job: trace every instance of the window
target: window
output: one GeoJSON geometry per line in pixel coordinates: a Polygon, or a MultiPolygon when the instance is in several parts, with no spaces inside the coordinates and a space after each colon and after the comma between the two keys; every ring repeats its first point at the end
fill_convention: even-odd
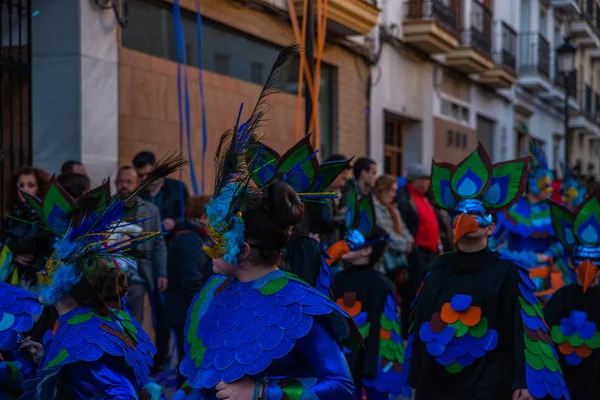
{"type": "MultiPolygon", "coordinates": [[[[267,76],[269,67],[275,60],[281,48],[274,45],[210,20],[203,19],[203,29],[202,58],[204,70],[214,72],[252,83],[262,85],[267,76]]],[[[173,14],[169,4],[155,3],[149,0],[129,0],[129,25],[122,30],[122,45],[127,48],[174,61],[177,60],[175,47],[173,14]]],[[[319,111],[321,139],[321,157],[328,157],[332,152],[335,124],[337,113],[336,101],[337,81],[337,72],[335,67],[321,63],[321,85],[319,103],[319,111]]],[[[183,27],[186,43],[188,65],[198,67],[196,19],[193,13],[182,10],[183,27]]],[[[288,93],[297,94],[299,60],[292,60],[281,73],[280,88],[288,93]]]]}
{"type": "Polygon", "coordinates": [[[230,59],[229,55],[225,54],[215,54],[215,70],[220,73],[226,75],[230,74],[229,73],[229,61],[230,59]]]}
{"type": "Polygon", "coordinates": [[[402,164],[403,160],[402,155],[402,150],[403,130],[404,126],[401,121],[390,115],[386,115],[384,138],[384,173],[396,176],[402,176],[402,164]]]}
{"type": "Polygon", "coordinates": [[[548,14],[546,9],[542,7],[540,7],[539,27],[539,31],[543,36],[547,37],[548,27],[548,14]]]}
{"type": "Polygon", "coordinates": [[[441,114],[454,120],[462,123],[468,125],[470,120],[469,112],[468,108],[457,103],[444,99],[442,99],[440,107],[441,109],[441,114]]]}
{"type": "Polygon", "coordinates": [[[257,84],[263,84],[266,78],[263,74],[263,67],[264,67],[262,63],[254,62],[253,62],[251,66],[251,81],[257,84]]]}

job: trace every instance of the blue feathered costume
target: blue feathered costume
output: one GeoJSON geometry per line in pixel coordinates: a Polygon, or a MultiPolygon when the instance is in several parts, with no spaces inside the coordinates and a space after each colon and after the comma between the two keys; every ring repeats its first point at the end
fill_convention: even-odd
{"type": "Polygon", "coordinates": [[[20,288],[0,282],[0,353],[2,357],[0,364],[0,398],[5,399],[16,398],[20,394],[22,382],[35,374],[35,366],[31,356],[27,350],[19,350],[19,346],[24,339],[23,333],[30,331],[34,324],[34,316],[40,314],[42,307],[36,295],[20,288]]]}
{"type": "MultiPolygon", "coordinates": [[[[490,244],[490,248],[494,248],[503,255],[527,266],[530,270],[530,275],[536,286],[536,295],[545,300],[568,280],[569,273],[562,263],[556,262],[564,256],[564,248],[557,239],[552,225],[549,202],[545,200],[533,203],[529,200],[527,196],[523,196],[511,207],[506,211],[497,214],[496,230],[490,244]]],[[[541,149],[532,144],[531,149],[532,160],[527,187],[528,192],[537,195],[542,192],[551,193],[552,173],[548,167],[546,159],[541,149]]]]}
{"type": "MultiPolygon", "coordinates": [[[[361,341],[358,330],[350,317],[328,298],[293,274],[279,270],[274,270],[255,280],[244,283],[233,277],[214,276],[195,298],[189,311],[186,327],[186,356],[180,366],[181,373],[188,378],[174,399],[217,399],[216,386],[221,382],[228,384],[250,377],[255,385],[253,399],[277,400],[286,399],[321,399],[354,400],[354,385],[340,346],[343,340],[352,338],[361,341]]],[[[246,241],[245,211],[247,199],[263,190],[250,184],[252,171],[258,168],[255,163],[261,153],[248,160],[248,149],[255,141],[254,132],[262,116],[261,107],[277,72],[286,60],[297,53],[296,47],[288,47],[279,55],[256,108],[246,123],[236,125],[232,133],[223,135],[217,154],[216,183],[213,197],[207,206],[209,240],[203,249],[214,259],[221,259],[236,268],[241,249],[246,241]]],[[[307,154],[283,175],[291,176],[315,155],[307,154]]],[[[264,186],[286,181],[282,175],[277,175],[264,186]]]]}
{"type": "MultiPolygon", "coordinates": [[[[47,306],[55,305],[59,313],[58,326],[54,336],[48,335],[44,353],[35,377],[23,383],[24,394],[21,399],[47,400],[67,396],[62,390],[67,390],[78,399],[106,398],[115,399],[137,399],[142,393],[153,400],[161,399],[161,388],[149,380],[149,373],[155,348],[141,326],[126,312],[119,309],[119,300],[126,288],[119,288],[120,283],[116,282],[113,290],[107,292],[107,279],[121,263],[115,261],[129,259],[136,256],[134,245],[153,238],[161,232],[131,232],[125,241],[114,242],[111,237],[115,230],[129,224],[134,224],[144,217],[131,213],[130,198],[111,197],[109,182],[88,192],[75,202],[53,178],[44,201],[24,194],[27,201],[41,216],[47,230],[57,237],[53,253],[42,272],[38,273],[41,301],[47,306]],[[92,302],[86,306],[78,302],[74,289],[82,284],[88,294],[94,293],[100,304],[92,302]]],[[[158,164],[132,197],[158,179],[175,171],[182,163],[176,156],[158,164]]]]}

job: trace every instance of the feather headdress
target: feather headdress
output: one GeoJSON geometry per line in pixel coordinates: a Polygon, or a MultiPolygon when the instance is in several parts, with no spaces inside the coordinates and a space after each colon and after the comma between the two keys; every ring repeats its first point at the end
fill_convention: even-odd
{"type": "Polygon", "coordinates": [[[326,191],[329,186],[343,171],[347,169],[352,159],[331,161],[319,164],[316,156],[319,151],[314,149],[311,143],[311,135],[306,135],[282,156],[273,149],[262,143],[257,142],[252,145],[247,153],[247,158],[255,160],[255,167],[251,175],[254,183],[260,188],[268,186],[273,181],[283,181],[292,187],[297,193],[300,199],[304,201],[320,201],[337,197],[336,193],[326,191]]]}
{"type": "Polygon", "coordinates": [[[46,305],[51,305],[63,297],[84,277],[94,286],[100,285],[102,277],[106,271],[105,263],[99,263],[99,259],[105,259],[114,267],[113,259],[134,257],[138,255],[134,246],[150,240],[157,236],[161,232],[141,232],[131,229],[126,240],[115,241],[110,239],[117,230],[123,232],[127,226],[139,223],[149,216],[136,215],[130,200],[146,191],[158,180],[176,171],[186,163],[177,155],[173,154],[158,162],[148,176],[132,194],[125,198],[119,195],[112,196],[109,181],[85,193],[77,200],[72,198],[57,181],[55,177],[51,177],[50,186],[43,200],[21,192],[28,203],[42,219],[43,228],[56,237],[54,251],[43,270],[38,273],[38,281],[41,286],[40,295],[46,305]]]}
{"type": "Polygon", "coordinates": [[[537,145],[531,142],[530,149],[531,159],[529,179],[528,180],[528,189],[530,193],[537,194],[543,191],[546,192],[552,192],[551,184],[553,177],[553,172],[549,169],[546,157],[542,149],[537,145]]]}
{"type": "Polygon", "coordinates": [[[260,157],[261,150],[252,158],[248,159],[248,151],[251,145],[259,140],[255,134],[269,108],[267,97],[272,94],[278,92],[276,85],[279,79],[282,68],[286,62],[298,54],[299,48],[296,44],[287,47],[280,52],[274,64],[251,115],[244,123],[240,124],[243,108],[243,104],[239,111],[236,124],[233,130],[222,135],[215,156],[215,177],[214,194],[206,208],[209,222],[208,233],[210,238],[203,247],[206,253],[213,259],[223,257],[230,264],[236,263],[239,252],[244,240],[244,225],[241,215],[248,196],[257,192],[250,187],[252,173],[257,166],[255,161],[260,157]]]}

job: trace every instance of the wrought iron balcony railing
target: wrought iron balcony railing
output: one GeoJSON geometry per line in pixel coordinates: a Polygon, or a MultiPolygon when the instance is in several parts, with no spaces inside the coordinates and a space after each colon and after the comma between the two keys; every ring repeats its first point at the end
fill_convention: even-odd
{"type": "Polygon", "coordinates": [[[494,60],[497,65],[504,67],[516,74],[517,68],[517,32],[504,21],[496,21],[494,29],[494,34],[492,39],[493,43],[494,60]]]}
{"type": "Polygon", "coordinates": [[[549,80],[550,74],[550,43],[542,35],[536,32],[526,32],[519,35],[519,73],[526,74],[540,74],[549,80]]]}
{"type": "Polygon", "coordinates": [[[411,0],[405,3],[406,9],[405,14],[405,18],[409,20],[431,20],[438,23],[451,34],[458,35],[459,29],[459,21],[458,14],[460,1],[456,0],[411,0]]]}

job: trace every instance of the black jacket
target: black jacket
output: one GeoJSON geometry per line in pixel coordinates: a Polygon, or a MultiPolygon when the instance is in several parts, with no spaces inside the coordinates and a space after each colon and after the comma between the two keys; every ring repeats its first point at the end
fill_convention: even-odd
{"type": "Polygon", "coordinates": [[[168,247],[167,268],[167,273],[169,281],[168,288],[165,294],[165,308],[170,311],[166,315],[166,324],[171,327],[184,327],[188,309],[194,297],[201,289],[212,274],[212,261],[202,249],[205,238],[205,233],[199,225],[186,220],[177,225],[168,247]]]}
{"type": "Polygon", "coordinates": [[[17,265],[20,278],[31,281],[35,281],[37,272],[43,269],[47,260],[52,253],[54,240],[53,236],[39,227],[42,223],[41,219],[26,203],[20,203],[11,211],[10,215],[19,219],[7,218],[4,225],[1,237],[1,244],[7,246],[13,254],[13,257],[22,254],[33,255],[34,259],[32,263],[28,265],[17,265]],[[28,221],[38,225],[34,225],[24,221],[28,221]]]}
{"type": "Polygon", "coordinates": [[[148,195],[144,196],[144,200],[154,203],[160,210],[161,219],[171,218],[176,220],[180,220],[183,214],[182,205],[187,201],[189,194],[186,185],[180,181],[168,178],[165,178],[160,192],[154,197],[148,195]],[[183,190],[183,203],[181,200],[181,194],[183,190]]]}

